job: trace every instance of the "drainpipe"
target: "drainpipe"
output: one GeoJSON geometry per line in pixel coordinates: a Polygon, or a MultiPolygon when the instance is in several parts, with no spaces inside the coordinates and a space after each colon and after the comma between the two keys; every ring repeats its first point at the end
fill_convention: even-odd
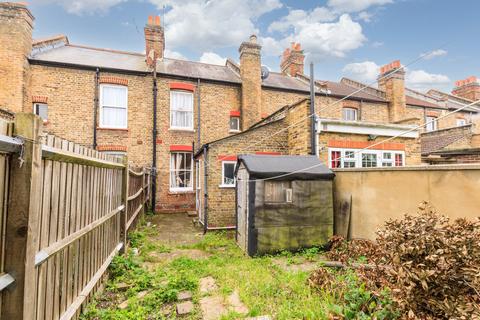
{"type": "Polygon", "coordinates": [[[310,64],[310,113],[311,117],[310,121],[311,141],[311,150],[310,154],[312,155],[316,155],[317,154],[316,149],[316,134],[315,130],[316,126],[315,103],[315,90],[314,69],[314,65],[312,61],[310,64]]]}
{"type": "Polygon", "coordinates": [[[153,77],[153,119],[152,138],[153,138],[152,153],[152,200],[151,204],[153,212],[155,212],[156,204],[157,177],[157,92],[158,90],[157,85],[157,81],[156,62],[154,66],[153,77]]]}
{"type": "Polygon", "coordinates": [[[206,145],[205,144],[203,153],[204,155],[204,221],[203,225],[204,229],[204,234],[207,232],[208,228],[208,162],[208,145],[206,145]]]}
{"type": "MultiPolygon", "coordinates": [[[[201,106],[200,87],[200,78],[198,78],[197,81],[197,144],[200,148],[201,144],[201,106]]],[[[195,151],[194,148],[193,151],[195,151]]]]}
{"type": "Polygon", "coordinates": [[[99,77],[100,71],[98,67],[96,68],[95,77],[94,105],[93,120],[93,149],[97,149],[97,128],[96,130],[97,124],[97,117],[99,106],[99,77]]]}

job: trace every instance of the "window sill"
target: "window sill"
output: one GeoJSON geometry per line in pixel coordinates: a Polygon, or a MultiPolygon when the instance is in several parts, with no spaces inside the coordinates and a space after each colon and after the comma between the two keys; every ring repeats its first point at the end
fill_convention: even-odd
{"type": "Polygon", "coordinates": [[[117,131],[123,131],[127,132],[130,130],[127,128],[119,128],[103,127],[99,127],[95,128],[98,130],[102,130],[117,131]]]}
{"type": "Polygon", "coordinates": [[[232,189],[236,187],[235,185],[227,185],[221,184],[220,183],[219,188],[228,188],[232,189]]]}
{"type": "Polygon", "coordinates": [[[170,131],[174,131],[189,132],[193,132],[191,133],[197,132],[193,129],[185,128],[181,128],[171,127],[167,130],[170,131]]]}
{"type": "Polygon", "coordinates": [[[242,131],[240,130],[229,130],[229,133],[239,133],[242,131]]]}
{"type": "Polygon", "coordinates": [[[194,188],[186,188],[182,189],[169,189],[169,194],[185,194],[194,193],[196,192],[192,189],[194,188]]]}

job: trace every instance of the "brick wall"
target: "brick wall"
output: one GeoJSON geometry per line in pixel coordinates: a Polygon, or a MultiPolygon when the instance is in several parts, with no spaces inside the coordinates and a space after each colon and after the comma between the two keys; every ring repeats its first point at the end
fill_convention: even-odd
{"type": "Polygon", "coordinates": [[[310,113],[310,100],[304,100],[291,106],[286,114],[285,123],[286,127],[288,127],[288,154],[293,155],[303,155],[310,154],[311,150],[311,121],[312,117],[309,117],[310,113]],[[299,125],[294,125],[300,123],[299,125]]]}
{"type": "Polygon", "coordinates": [[[30,54],[32,46],[32,39],[33,17],[25,5],[17,3],[0,3],[0,104],[0,108],[5,109],[11,112],[21,112],[26,102],[25,97],[29,96],[29,88],[28,84],[29,78],[29,67],[27,57],[30,54]]]}
{"type": "MultiPolygon", "coordinates": [[[[258,128],[210,144],[209,148],[207,161],[209,165],[208,172],[208,227],[222,227],[235,225],[235,188],[223,188],[218,186],[222,184],[222,159],[226,156],[236,156],[239,154],[251,154],[259,152],[277,152],[283,154],[288,154],[287,137],[286,131],[276,135],[272,133],[279,132],[285,125],[283,119],[258,128]],[[255,142],[269,136],[272,137],[255,146],[255,142]]],[[[203,184],[201,193],[203,194],[203,184]]]]}

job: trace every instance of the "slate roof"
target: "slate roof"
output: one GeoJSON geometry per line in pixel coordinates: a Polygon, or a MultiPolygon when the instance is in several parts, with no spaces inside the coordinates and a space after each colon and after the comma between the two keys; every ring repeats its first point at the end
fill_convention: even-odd
{"type": "Polygon", "coordinates": [[[278,176],[287,175],[283,177],[279,177],[278,180],[308,180],[333,179],[335,174],[329,169],[315,156],[306,156],[284,155],[273,156],[269,155],[240,155],[238,158],[238,162],[244,164],[252,177],[259,178],[270,178],[278,176]]]}

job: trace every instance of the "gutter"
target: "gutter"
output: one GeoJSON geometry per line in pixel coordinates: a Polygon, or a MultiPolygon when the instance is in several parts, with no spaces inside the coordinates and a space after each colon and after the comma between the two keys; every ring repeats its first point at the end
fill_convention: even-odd
{"type": "Polygon", "coordinates": [[[93,124],[93,149],[96,150],[97,146],[97,119],[99,107],[99,77],[100,71],[98,67],[96,68],[95,77],[94,105],[93,124]]]}
{"type": "MultiPolygon", "coordinates": [[[[201,104],[200,87],[201,81],[199,77],[197,80],[197,145],[200,146],[201,146],[201,104]]],[[[194,150],[196,149],[191,149],[194,150]]]]}
{"type": "Polygon", "coordinates": [[[311,150],[310,154],[313,155],[317,155],[316,146],[316,125],[315,102],[315,93],[314,70],[314,66],[312,61],[310,64],[310,130],[311,146],[311,150]]]}

